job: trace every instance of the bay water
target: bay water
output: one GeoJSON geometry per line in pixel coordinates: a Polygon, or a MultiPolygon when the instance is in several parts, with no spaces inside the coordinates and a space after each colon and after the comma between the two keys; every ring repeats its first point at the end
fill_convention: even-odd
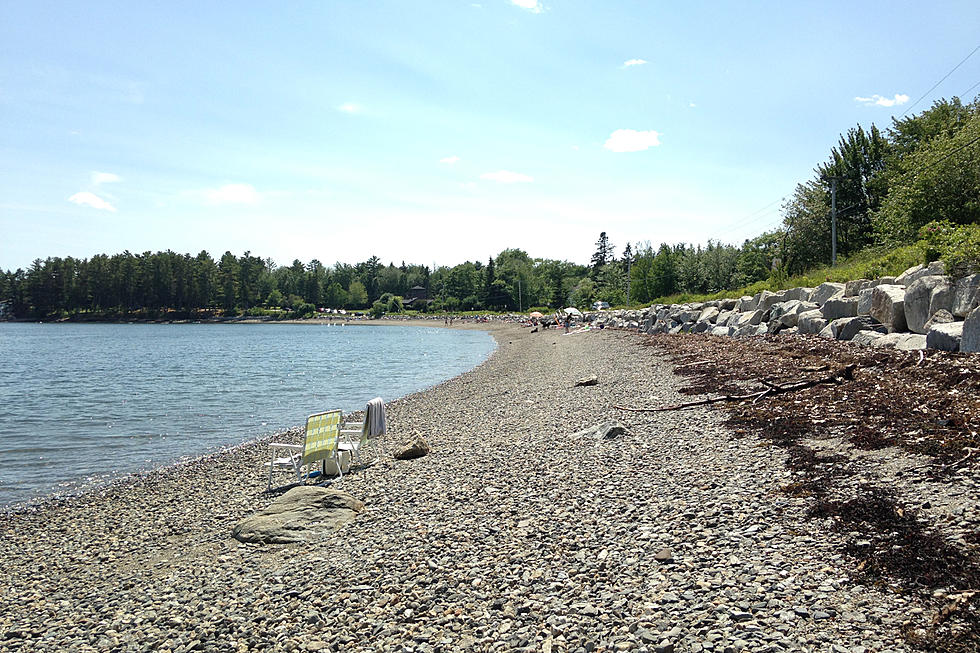
{"type": "Polygon", "coordinates": [[[0,506],[18,505],[45,495],[70,492],[115,476],[170,464],[304,423],[307,415],[328,409],[359,410],[375,395],[387,401],[436,385],[483,362],[496,346],[487,332],[420,327],[323,324],[42,324],[0,323],[0,506]]]}

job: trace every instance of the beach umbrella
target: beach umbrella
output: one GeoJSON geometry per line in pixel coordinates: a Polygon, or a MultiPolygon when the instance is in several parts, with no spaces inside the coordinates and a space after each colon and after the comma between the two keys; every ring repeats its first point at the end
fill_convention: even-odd
{"type": "Polygon", "coordinates": [[[534,312],[529,313],[529,317],[535,318],[539,318],[543,317],[543,313],[536,311],[532,311],[534,312]]]}
{"type": "Polygon", "coordinates": [[[564,309],[564,314],[578,317],[582,317],[583,314],[577,308],[573,307],[569,307],[564,309]]]}

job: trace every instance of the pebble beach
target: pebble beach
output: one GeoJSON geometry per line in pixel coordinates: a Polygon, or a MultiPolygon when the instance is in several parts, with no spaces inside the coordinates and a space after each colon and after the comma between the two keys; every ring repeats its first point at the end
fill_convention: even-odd
{"type": "MultiPolygon", "coordinates": [[[[807,517],[808,499],[780,491],[792,478],[784,450],[724,426],[724,411],[711,406],[662,413],[624,413],[615,404],[669,405],[682,401],[671,365],[639,336],[609,329],[566,335],[554,330],[535,332],[510,324],[459,325],[491,331],[500,347],[484,364],[446,383],[388,404],[388,431],[378,463],[352,472],[332,485],[366,504],[355,519],[327,538],[301,545],[244,545],[231,537],[234,524],[282,495],[266,491],[267,440],[136,476],[88,493],[0,514],[0,651],[576,651],[718,651],[909,651],[902,627],[918,607],[906,594],[856,583],[842,549],[844,535],[807,517]],[[393,461],[393,445],[413,435],[423,435],[433,451],[417,460],[393,461]],[[620,420],[628,432],[606,440],[575,434],[608,419],[620,420]],[[576,388],[575,379],[596,374],[597,385],[576,388]]],[[[299,439],[300,428],[273,437],[299,439]]]]}

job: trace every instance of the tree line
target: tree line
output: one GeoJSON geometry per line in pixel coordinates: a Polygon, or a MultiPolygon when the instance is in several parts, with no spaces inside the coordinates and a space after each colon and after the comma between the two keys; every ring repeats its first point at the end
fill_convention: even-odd
{"type": "Polygon", "coordinates": [[[101,254],[85,259],[51,257],[35,260],[27,270],[0,271],[0,312],[19,318],[49,319],[81,314],[99,316],[174,313],[309,315],[319,308],[400,312],[410,294],[425,296],[412,307],[432,311],[513,311],[574,305],[584,309],[597,300],[616,305],[642,303],[681,292],[706,293],[734,289],[777,275],[794,275],[831,261],[831,184],[836,185],[837,251],[844,257],[871,247],[892,247],[914,242],[927,224],[931,233],[957,233],[949,228],[980,222],[980,101],[965,104],[955,98],[938,101],[917,116],[893,118],[889,129],[854,127],[843,134],[810,180],[798,184],[781,209],[782,226],[736,245],[710,240],[706,245],[627,243],[619,257],[606,232],[601,232],[589,265],[532,257],[521,249],[506,249],[490,259],[431,269],[425,265],[382,263],[376,256],[356,264],[293,261],[288,267],[246,252],[241,257],[226,251],[217,261],[205,250],[195,256],[173,252],[101,254]]]}

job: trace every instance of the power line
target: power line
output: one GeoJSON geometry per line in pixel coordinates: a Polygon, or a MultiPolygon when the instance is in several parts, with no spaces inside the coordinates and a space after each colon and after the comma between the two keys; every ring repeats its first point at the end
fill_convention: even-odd
{"type": "Polygon", "coordinates": [[[979,81],[973,85],[968,89],[960,95],[961,98],[965,96],[980,85],[980,81],[979,81]]]}
{"type": "Polygon", "coordinates": [[[972,51],[940,80],[935,84],[924,94],[915,101],[902,115],[905,116],[926,97],[934,90],[954,72],[964,63],[974,55],[980,49],[980,45],[979,45],[972,51]]]}

